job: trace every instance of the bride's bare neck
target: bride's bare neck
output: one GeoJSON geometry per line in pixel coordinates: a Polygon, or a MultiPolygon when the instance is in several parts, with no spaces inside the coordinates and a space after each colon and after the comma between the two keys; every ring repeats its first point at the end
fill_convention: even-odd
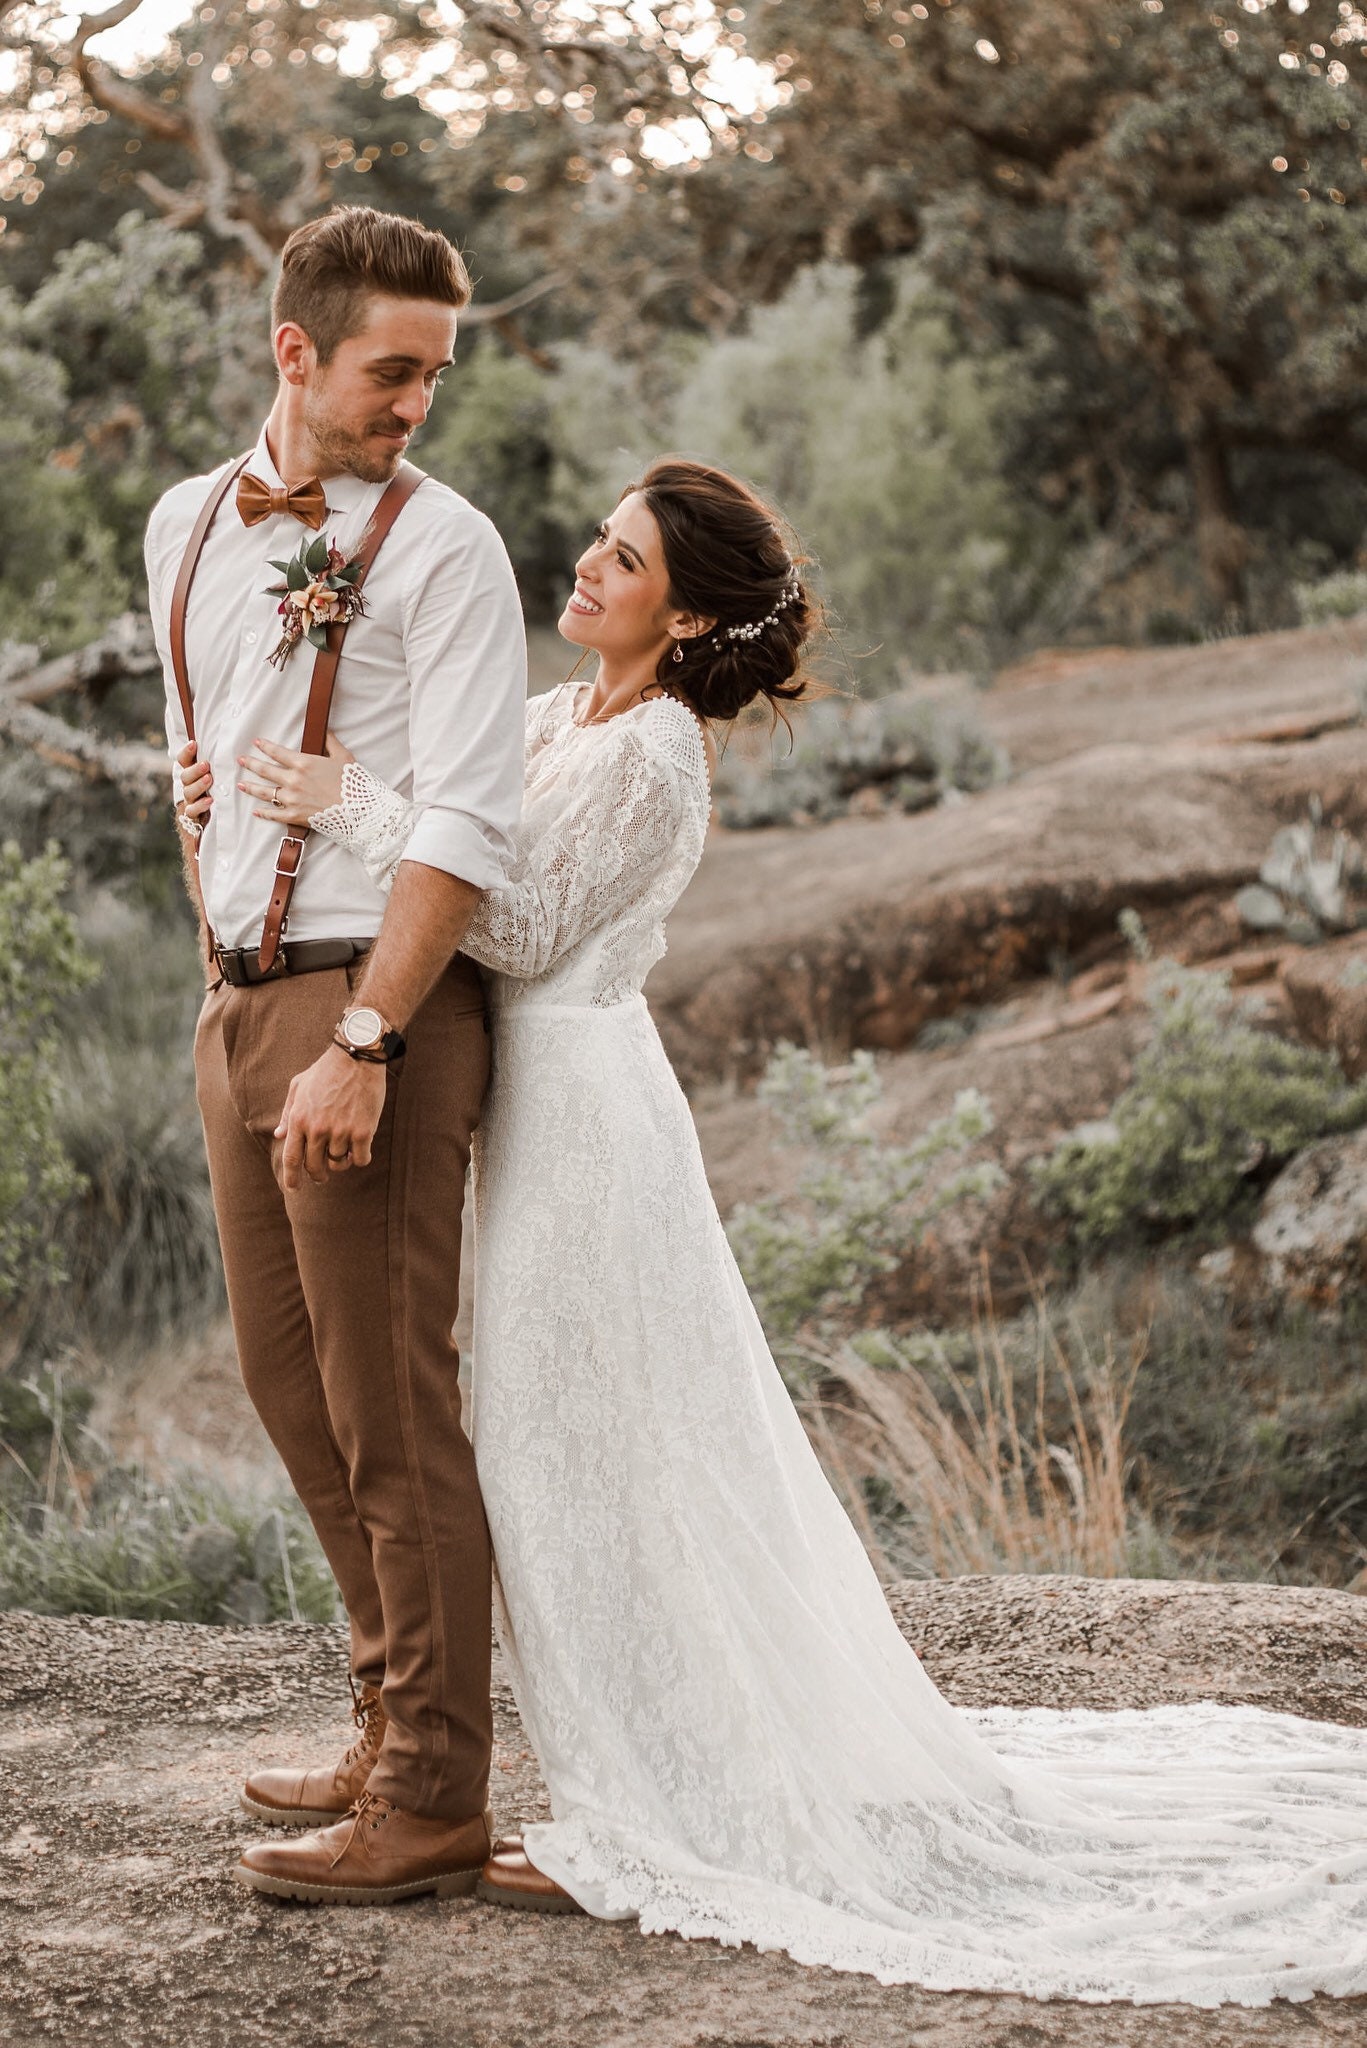
{"type": "Polygon", "coordinates": [[[597,673],[588,684],[586,693],[576,707],[576,717],[580,723],[599,723],[630,709],[650,695],[659,694],[660,686],[653,662],[640,661],[615,669],[601,661],[597,673]]]}

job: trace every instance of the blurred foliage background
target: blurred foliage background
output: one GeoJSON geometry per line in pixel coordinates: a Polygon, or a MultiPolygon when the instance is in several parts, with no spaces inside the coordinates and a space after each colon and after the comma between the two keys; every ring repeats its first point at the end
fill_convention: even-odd
{"type": "MultiPolygon", "coordinates": [[[[417,458],[492,515],[513,554],[533,634],[547,639],[585,533],[647,456],[670,447],[730,464],[777,498],[831,603],[839,678],[879,698],[938,668],[978,678],[1045,643],[1173,643],[1332,615],[1367,588],[1367,18],[1353,0],[513,0],[221,0],[195,7],[136,0],[85,12],[62,0],[0,0],[0,839],[0,959],[26,963],[0,986],[7,1045],[24,1036],[24,1062],[0,1076],[0,1374],[29,1375],[82,1348],[146,1342],[220,1302],[217,1262],[188,1061],[197,974],[158,765],[162,683],[147,645],[139,544],[160,492],[250,443],[273,395],[267,312],[274,258],[293,227],[339,201],[403,210],[448,233],[468,255],[478,292],[417,458]]],[[[868,718],[852,737],[916,808],[931,785],[978,789],[1007,771],[981,740],[900,708],[868,718]]],[[[795,763],[814,817],[844,801],[824,758],[795,763]]],[[[772,799],[741,790],[731,822],[765,823],[772,799]]]]}

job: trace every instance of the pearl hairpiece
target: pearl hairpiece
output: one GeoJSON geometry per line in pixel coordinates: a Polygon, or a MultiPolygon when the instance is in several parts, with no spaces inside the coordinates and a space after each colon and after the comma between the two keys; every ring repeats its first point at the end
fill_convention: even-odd
{"type": "Polygon", "coordinates": [[[770,612],[763,618],[757,621],[733,625],[718,631],[714,636],[715,641],[752,641],[760,637],[768,626],[774,623],[783,609],[797,600],[801,594],[801,587],[796,578],[785,589],[770,612]]]}

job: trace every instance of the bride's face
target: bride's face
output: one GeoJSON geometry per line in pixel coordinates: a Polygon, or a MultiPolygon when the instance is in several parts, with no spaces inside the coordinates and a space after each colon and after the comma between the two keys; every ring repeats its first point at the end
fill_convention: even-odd
{"type": "Polygon", "coordinates": [[[575,588],[558,622],[561,636],[573,643],[596,651],[617,666],[660,658],[683,619],[668,602],[668,580],[658,526],[640,495],[633,492],[618,505],[577,562],[575,588]]]}

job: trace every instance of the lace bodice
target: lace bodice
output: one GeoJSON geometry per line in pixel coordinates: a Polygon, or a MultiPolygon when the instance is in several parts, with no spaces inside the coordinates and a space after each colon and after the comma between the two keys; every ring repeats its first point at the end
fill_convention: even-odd
{"type": "MultiPolygon", "coordinates": [[[[493,972],[493,1000],[501,1006],[534,1000],[597,1006],[614,1004],[639,991],[647,972],[665,951],[664,920],[698,865],[710,809],[706,754],[699,724],[682,703],[667,697],[652,699],[601,724],[579,727],[572,718],[574,694],[564,689],[528,701],[524,808],[507,883],[483,895],[461,949],[493,972]]],[[[342,801],[309,820],[314,830],[351,847],[380,888],[389,889],[419,812],[358,762],[344,768],[342,801]]]]}

